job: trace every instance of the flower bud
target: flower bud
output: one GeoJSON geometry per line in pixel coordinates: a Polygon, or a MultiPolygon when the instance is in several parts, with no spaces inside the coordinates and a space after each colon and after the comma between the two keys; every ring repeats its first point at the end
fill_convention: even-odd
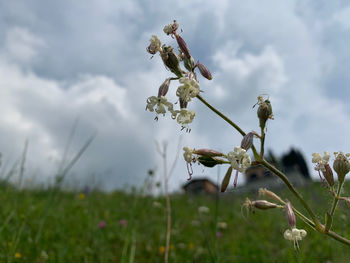
{"type": "Polygon", "coordinates": [[[167,93],[169,88],[171,79],[169,78],[167,78],[162,84],[159,88],[158,93],[158,97],[165,96],[166,96],[167,93]]]}
{"type": "Polygon", "coordinates": [[[194,60],[192,56],[189,57],[191,58],[187,58],[186,55],[183,59],[185,68],[190,71],[192,71],[194,67],[194,60]]]}
{"type": "Polygon", "coordinates": [[[336,157],[333,163],[333,168],[337,174],[338,176],[338,180],[339,182],[343,182],[347,173],[350,171],[350,164],[348,160],[344,155],[342,152],[340,152],[336,154],[336,157]]]}
{"type": "Polygon", "coordinates": [[[207,67],[198,61],[197,64],[197,66],[202,76],[209,80],[212,80],[212,76],[211,73],[207,67]]]}
{"type": "Polygon", "coordinates": [[[334,179],[332,170],[328,163],[324,165],[324,170],[321,170],[323,175],[324,176],[326,180],[329,185],[329,186],[333,186],[334,184],[334,179]]]}
{"type": "Polygon", "coordinates": [[[285,206],[286,210],[287,221],[289,225],[291,228],[295,228],[296,224],[296,220],[294,212],[292,208],[291,202],[287,201],[285,206]]]}
{"type": "Polygon", "coordinates": [[[221,164],[224,162],[221,160],[215,159],[211,157],[203,156],[198,157],[198,162],[207,167],[213,167],[217,165],[217,164],[221,164]]]}
{"type": "Polygon", "coordinates": [[[274,200],[278,202],[283,204],[284,202],[280,197],[273,192],[265,188],[260,188],[259,191],[259,196],[265,196],[269,197],[274,200]]]}
{"type": "Polygon", "coordinates": [[[265,200],[254,200],[256,201],[252,201],[252,205],[256,208],[258,209],[265,210],[280,207],[277,204],[269,202],[265,200]]]}
{"type": "MultiPolygon", "coordinates": [[[[273,119],[273,115],[272,108],[271,104],[269,100],[265,100],[265,101],[261,101],[259,102],[259,106],[257,111],[257,115],[259,119],[260,125],[260,127],[264,128],[267,120],[270,118],[271,119],[273,119]]],[[[262,98],[260,99],[262,100],[262,98]]]]}
{"type": "Polygon", "coordinates": [[[251,148],[252,144],[253,146],[253,142],[254,136],[257,134],[254,132],[250,132],[244,136],[241,142],[241,148],[246,150],[246,151],[251,148]]]}
{"type": "Polygon", "coordinates": [[[189,60],[191,57],[191,56],[187,45],[183,38],[180,35],[176,34],[175,35],[176,39],[179,47],[182,52],[184,53],[185,57],[187,57],[189,60]]]}
{"type": "Polygon", "coordinates": [[[199,149],[194,151],[195,154],[203,156],[212,157],[223,156],[223,153],[210,149],[208,149],[202,148],[204,149],[199,149]]]}
{"type": "Polygon", "coordinates": [[[179,63],[180,60],[177,54],[176,54],[171,46],[166,47],[165,44],[162,49],[161,56],[163,62],[168,69],[176,75],[176,76],[181,77],[183,76],[182,73],[179,63]]]}
{"type": "Polygon", "coordinates": [[[230,166],[229,167],[221,184],[221,192],[225,192],[229,183],[231,176],[233,168],[234,167],[230,166]]]}

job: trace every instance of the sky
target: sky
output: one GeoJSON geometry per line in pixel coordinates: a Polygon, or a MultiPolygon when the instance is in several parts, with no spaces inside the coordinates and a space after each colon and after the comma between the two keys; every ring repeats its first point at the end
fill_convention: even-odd
{"type": "MultiPolygon", "coordinates": [[[[350,141],[348,137],[350,125],[349,82],[350,54],[348,50],[350,39],[350,5],[348,1],[307,0],[303,1],[290,0],[246,1],[225,0],[211,1],[156,1],[126,0],[50,1],[21,0],[0,2],[0,151],[2,155],[2,174],[21,157],[26,139],[28,144],[25,172],[27,180],[51,182],[62,161],[72,128],[76,127],[67,155],[70,160],[91,136],[97,136],[65,179],[72,184],[98,185],[107,190],[118,189],[132,185],[141,186],[149,169],[154,169],[161,175],[162,165],[155,143],[168,142],[168,162],[175,160],[179,139],[181,147],[210,148],[227,153],[240,144],[241,136],[197,100],[190,103],[189,108],[197,113],[189,134],[181,130],[178,124],[168,116],[160,116],[158,122],[154,121],[155,113],[145,112],[146,98],[157,94],[159,85],[172,74],[164,68],[159,55],[152,58],[146,51],[151,36],[156,35],[165,43],[175,46],[177,42],[162,32],[163,27],[176,19],[182,30],[181,36],[185,39],[195,60],[199,60],[209,68],[214,80],[199,79],[202,96],[236,122],[246,131],[259,130],[255,104],[259,95],[268,94],[276,118],[268,123],[266,146],[277,154],[285,153],[292,147],[299,149],[305,156],[312,172],[311,156],[312,152],[335,151],[350,152],[350,141]]],[[[176,190],[186,181],[188,174],[181,152],[170,181],[171,189],[176,190]]],[[[213,180],[225,172],[225,168],[213,169],[195,167],[194,176],[207,176],[213,180]]],[[[175,93],[178,83],[172,82],[168,96],[172,103],[176,101],[175,93]]]]}

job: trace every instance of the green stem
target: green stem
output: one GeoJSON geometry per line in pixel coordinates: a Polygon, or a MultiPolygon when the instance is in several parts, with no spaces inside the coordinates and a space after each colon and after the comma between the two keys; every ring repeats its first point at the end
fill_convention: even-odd
{"type": "Polygon", "coordinates": [[[264,129],[265,128],[261,127],[261,134],[260,139],[261,143],[260,154],[260,159],[263,159],[264,155],[264,150],[265,134],[264,129]]]}
{"type": "Polygon", "coordinates": [[[290,182],[287,177],[283,173],[273,166],[266,161],[267,160],[262,159],[261,162],[262,166],[263,165],[279,177],[287,186],[292,193],[296,196],[307,211],[311,217],[315,225],[315,228],[320,232],[322,232],[323,228],[323,227],[312,210],[309,206],[297,191],[290,182]]]}
{"type": "Polygon", "coordinates": [[[340,195],[341,190],[344,183],[344,181],[340,182],[339,182],[338,186],[337,195],[335,196],[334,197],[333,203],[330,214],[333,218],[334,213],[338,203],[340,195]]]}
{"type": "MultiPolygon", "coordinates": [[[[199,95],[197,95],[197,98],[210,109],[215,113],[218,115],[233,127],[243,136],[247,135],[246,134],[239,126],[222,113],[214,107],[207,102],[204,98],[199,95]]],[[[251,146],[255,159],[257,159],[259,155],[258,154],[254,145],[251,146]]]]}

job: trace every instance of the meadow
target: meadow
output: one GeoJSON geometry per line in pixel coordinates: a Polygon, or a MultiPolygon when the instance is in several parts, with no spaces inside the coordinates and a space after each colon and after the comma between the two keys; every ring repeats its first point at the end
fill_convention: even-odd
{"type": "MultiPolygon", "coordinates": [[[[45,190],[18,190],[9,184],[2,184],[0,190],[1,209],[0,214],[0,262],[163,262],[165,247],[166,220],[165,199],[143,194],[138,191],[128,193],[120,192],[103,193],[98,191],[84,192],[63,191],[56,188],[45,190]]],[[[238,194],[231,191],[217,196],[192,196],[177,194],[171,195],[172,213],[171,243],[169,258],[169,262],[335,262],[349,262],[350,249],[345,246],[311,230],[298,219],[297,226],[308,231],[307,237],[300,242],[300,252],[296,251],[291,243],[283,238],[283,232],[288,228],[285,213],[280,210],[257,211],[247,214],[240,208],[247,195],[251,199],[257,198],[256,193],[238,194]]],[[[320,219],[330,200],[320,184],[313,183],[303,189],[299,189],[307,199],[311,200],[320,219]]],[[[334,229],[345,236],[350,236],[350,209],[348,205],[341,204],[337,213],[334,229]]],[[[280,192],[283,197],[290,199],[297,203],[288,193],[280,192]]]]}

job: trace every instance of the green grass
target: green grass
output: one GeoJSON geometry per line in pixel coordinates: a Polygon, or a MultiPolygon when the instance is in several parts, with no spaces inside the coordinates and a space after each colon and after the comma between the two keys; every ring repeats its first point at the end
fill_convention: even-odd
{"type": "MultiPolygon", "coordinates": [[[[166,216],[164,199],[119,192],[109,193],[94,192],[80,199],[78,193],[58,191],[30,190],[18,191],[11,187],[2,185],[0,189],[0,262],[145,262],[163,262],[161,247],[165,245],[166,216]],[[105,228],[99,229],[98,224],[103,220],[107,224],[105,228]],[[124,219],[128,221],[126,227],[119,223],[124,219]],[[155,207],[154,201],[161,203],[162,207],[155,207]]],[[[190,197],[183,195],[172,196],[172,250],[169,257],[169,262],[345,262],[349,262],[350,248],[327,237],[312,231],[299,220],[296,227],[307,229],[308,236],[300,243],[301,251],[295,252],[292,243],[283,238],[283,231],[288,228],[284,212],[279,210],[259,211],[250,214],[248,220],[242,216],[241,205],[247,195],[238,195],[229,193],[220,198],[202,196],[190,197]],[[221,239],[216,236],[216,224],[221,221],[226,222],[228,226],[222,233],[221,239]],[[199,214],[198,206],[206,206],[210,208],[209,214],[199,214]]],[[[313,200],[312,205],[323,222],[325,209],[331,202],[325,190],[318,184],[314,184],[305,189],[300,189],[308,200],[313,200]]],[[[342,204],[336,213],[337,218],[333,229],[350,238],[350,208],[346,205],[342,204]]],[[[284,198],[288,198],[299,208],[299,204],[289,195],[281,194],[284,198]]],[[[253,200],[256,194],[248,194],[253,200]]]]}

